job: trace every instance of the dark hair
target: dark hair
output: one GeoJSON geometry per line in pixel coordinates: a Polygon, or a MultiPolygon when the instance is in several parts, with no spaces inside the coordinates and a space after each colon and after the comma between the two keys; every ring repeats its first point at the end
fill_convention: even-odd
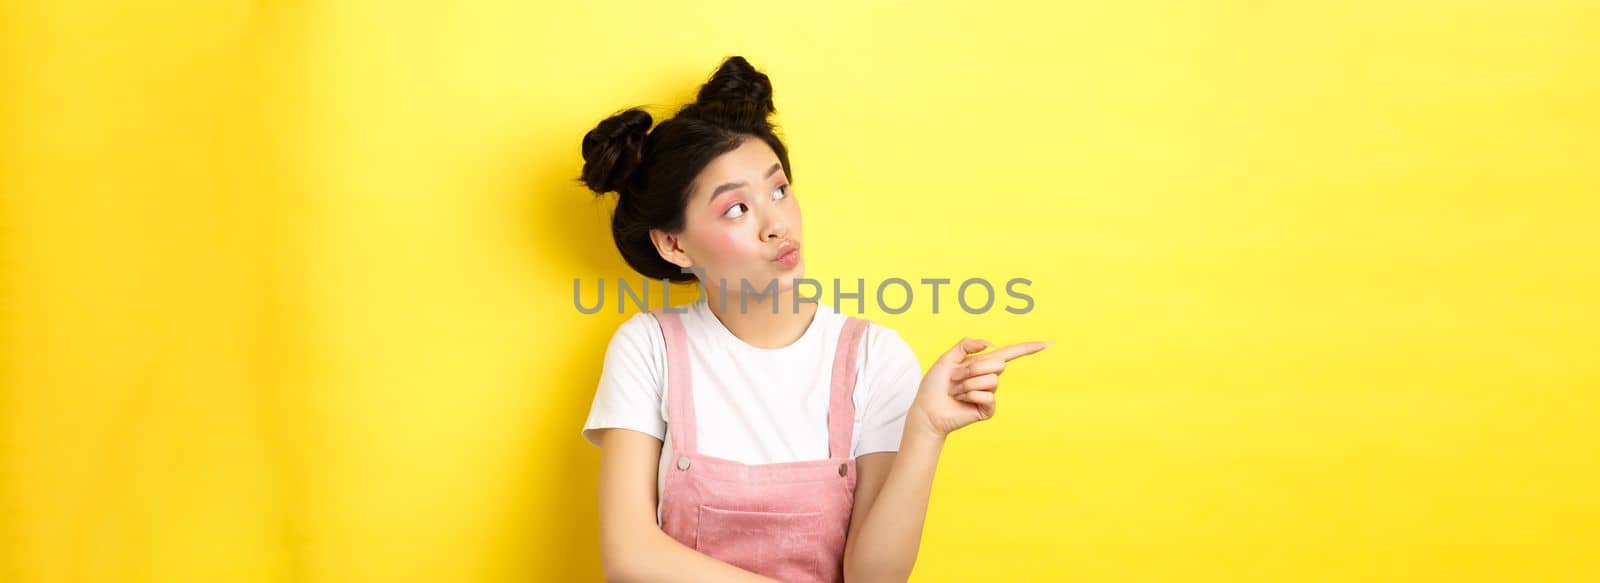
{"type": "Polygon", "coordinates": [[[625,262],[644,277],[683,283],[697,279],[660,255],[649,235],[652,228],[680,234],[685,226],[685,211],[693,179],[715,158],[740,146],[748,137],[761,138],[774,151],[791,181],[793,176],[786,150],[768,117],[775,112],[770,80],[741,56],[728,57],[698,91],[697,98],[651,130],[652,116],[638,107],[623,110],[602,121],[582,138],[582,154],[585,161],[579,181],[598,196],[617,191],[618,201],[612,216],[612,236],[625,262]]]}

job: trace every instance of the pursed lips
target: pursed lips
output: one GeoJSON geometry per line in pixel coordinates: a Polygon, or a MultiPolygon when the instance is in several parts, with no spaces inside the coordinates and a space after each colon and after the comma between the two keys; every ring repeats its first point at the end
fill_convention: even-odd
{"type": "Polygon", "coordinates": [[[787,242],[780,246],[777,253],[772,259],[774,261],[781,259],[787,254],[792,251],[798,251],[798,245],[791,242],[787,242]]]}

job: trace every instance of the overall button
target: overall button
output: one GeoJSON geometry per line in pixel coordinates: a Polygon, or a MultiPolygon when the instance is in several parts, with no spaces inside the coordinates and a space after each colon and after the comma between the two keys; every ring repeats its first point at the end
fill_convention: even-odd
{"type": "Polygon", "coordinates": [[[847,473],[847,464],[841,463],[839,466],[838,472],[841,477],[845,476],[847,473]]]}
{"type": "Polygon", "coordinates": [[[679,458],[677,465],[678,469],[683,470],[687,470],[690,466],[690,460],[685,456],[679,458]]]}

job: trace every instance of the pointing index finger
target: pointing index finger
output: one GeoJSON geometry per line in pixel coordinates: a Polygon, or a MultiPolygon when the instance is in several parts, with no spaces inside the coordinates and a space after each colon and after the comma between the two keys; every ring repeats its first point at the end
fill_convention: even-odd
{"type": "Polygon", "coordinates": [[[1019,357],[1038,352],[1049,346],[1051,342],[1035,341],[1015,344],[1003,347],[995,350],[987,355],[979,355],[997,357],[1005,361],[1009,361],[1019,357]]]}

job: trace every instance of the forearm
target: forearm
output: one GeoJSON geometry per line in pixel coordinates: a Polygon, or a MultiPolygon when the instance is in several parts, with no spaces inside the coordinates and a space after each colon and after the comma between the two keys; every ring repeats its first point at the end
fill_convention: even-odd
{"type": "Polygon", "coordinates": [[[848,546],[845,561],[845,580],[851,583],[874,583],[882,581],[904,582],[909,576],[917,556],[936,467],[946,437],[933,430],[921,415],[908,415],[900,446],[883,485],[855,537],[848,546]]]}
{"type": "Polygon", "coordinates": [[[651,529],[640,534],[630,541],[630,548],[621,550],[622,556],[629,557],[617,573],[607,573],[607,581],[630,583],[686,583],[701,582],[734,583],[776,583],[776,580],[753,573],[711,557],[684,545],[658,529],[651,529]]]}

